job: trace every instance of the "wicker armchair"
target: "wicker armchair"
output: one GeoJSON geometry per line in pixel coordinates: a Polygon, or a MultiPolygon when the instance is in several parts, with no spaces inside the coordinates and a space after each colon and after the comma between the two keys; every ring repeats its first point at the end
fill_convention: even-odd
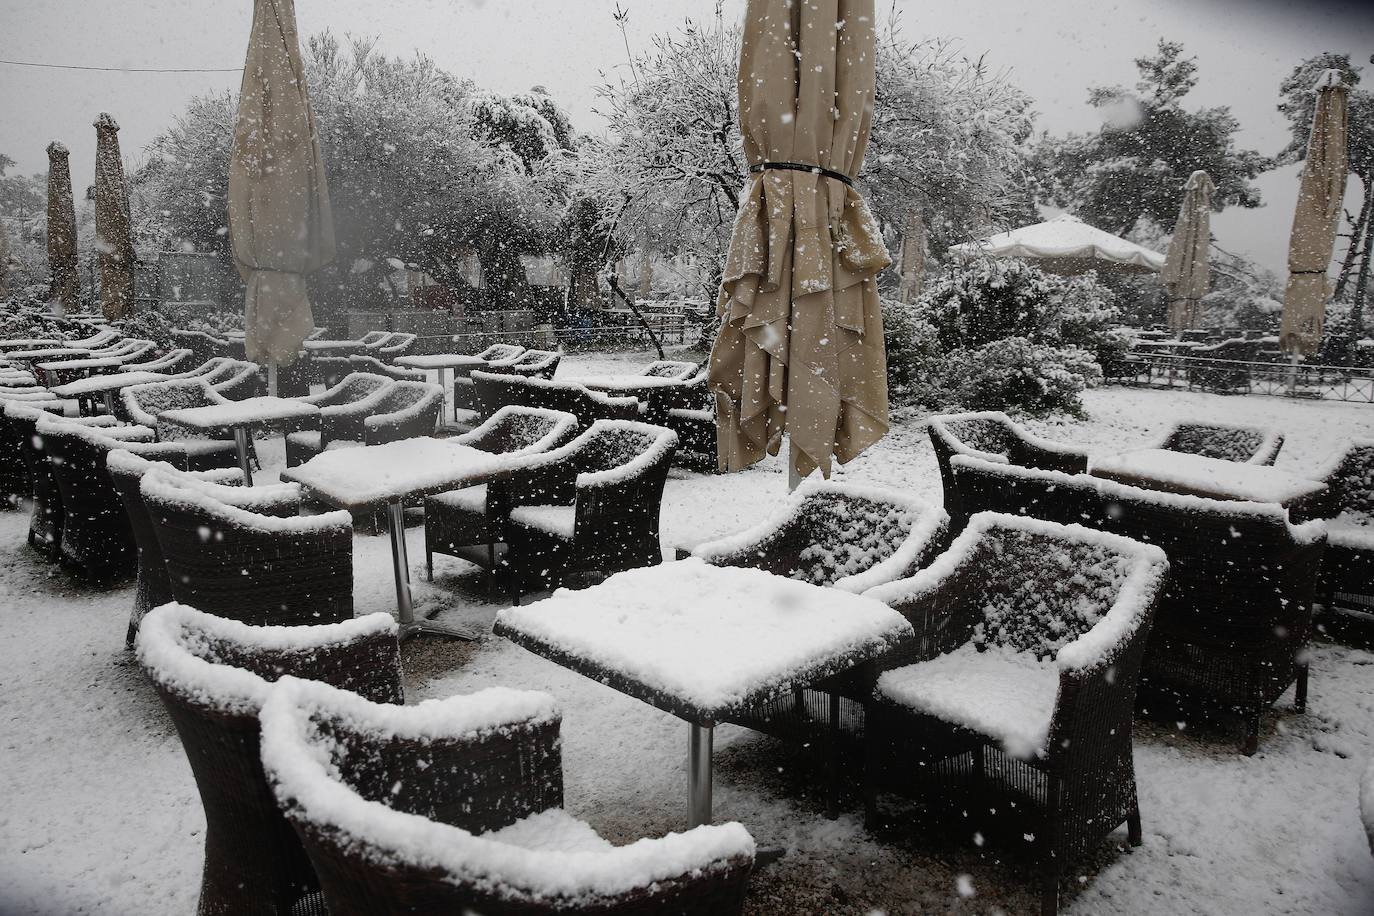
{"type": "Polygon", "coordinates": [[[13,403],[42,412],[50,412],[60,416],[63,410],[61,402],[46,395],[35,399],[0,397],[0,509],[19,507],[22,500],[32,496],[33,485],[25,453],[24,432],[11,421],[4,409],[8,404],[13,403]]]}
{"type": "Polygon", "coordinates": [[[570,413],[577,417],[583,430],[598,420],[634,420],[639,418],[639,404],[635,398],[616,397],[592,391],[577,383],[522,377],[505,373],[475,371],[470,375],[474,386],[475,409],[484,420],[504,406],[540,407],[570,413]]]}
{"type": "Polygon", "coordinates": [[[653,362],[641,373],[648,377],[671,379],[683,381],[689,380],[698,374],[701,364],[685,361],[661,360],[653,362]]]}
{"type": "Polygon", "coordinates": [[[167,474],[188,474],[210,482],[230,486],[240,485],[244,478],[238,468],[199,472],[186,472],[186,452],[177,444],[140,445],[122,443],[106,455],[106,470],[125,510],[136,548],[137,574],[134,603],[126,636],[126,644],[132,647],[140,620],[153,608],[173,601],[172,588],[156,533],[155,526],[141,495],[141,483],[144,475],[154,470],[167,474]]]}
{"type": "MultiPolygon", "coordinates": [[[[460,557],[493,572],[499,560],[498,547],[504,543],[506,507],[490,503],[490,487],[481,484],[439,494],[425,499],[425,548],[428,579],[433,580],[433,557],[435,553],[460,557]]],[[[510,406],[501,408],[488,420],[470,432],[456,438],[455,443],[495,454],[504,454],[512,457],[539,454],[563,445],[577,434],[577,418],[571,414],[546,409],[510,406]]]]}
{"type": "Polygon", "coordinates": [[[508,581],[511,597],[515,603],[533,582],[552,586],[584,573],[606,574],[662,562],[659,523],[663,490],[677,440],[669,429],[636,422],[599,420],[569,444],[530,460],[529,464],[502,474],[489,484],[489,502],[508,510],[506,522],[508,581]]]}
{"type": "Polygon", "coordinates": [[[528,378],[553,379],[561,360],[562,352],[536,349],[528,349],[519,355],[515,360],[504,366],[500,371],[528,378]]]}
{"type": "Polygon", "coordinates": [[[339,434],[340,429],[353,430],[374,411],[393,384],[391,379],[377,374],[358,372],[345,377],[340,383],[319,394],[297,398],[320,408],[320,415],[309,422],[318,428],[294,431],[286,435],[286,467],[294,467],[324,450],[331,440],[345,437],[339,434]]]}
{"type": "MultiPolygon", "coordinates": [[[[906,493],[846,483],[805,481],[767,521],[740,534],[697,546],[694,555],[713,565],[751,567],[813,584],[859,593],[883,583],[905,578],[926,567],[948,544],[948,517],[944,511],[906,493]]],[[[851,674],[838,676],[728,720],[732,723],[796,742],[826,745],[830,764],[827,815],[837,817],[840,787],[838,757],[842,734],[859,734],[863,728],[863,704],[872,688],[868,665],[851,674]]]]}
{"type": "MultiPolygon", "coordinates": [[[[60,555],[64,511],[59,487],[46,451],[44,439],[37,434],[37,425],[42,419],[58,415],[59,409],[52,402],[24,403],[11,401],[4,405],[5,416],[13,435],[17,435],[22,460],[26,467],[31,487],[32,506],[27,543],[50,560],[57,560],[60,555]]],[[[106,417],[68,418],[64,422],[93,426],[114,426],[114,419],[106,417]]]]}
{"type": "Polygon", "coordinates": [[[1374,439],[1352,440],[1315,478],[1327,484],[1325,516],[1329,539],[1322,567],[1320,598],[1328,608],[1343,607],[1368,615],[1374,614],[1374,439]]]}
{"type": "Polygon", "coordinates": [[[238,463],[237,448],[233,439],[211,438],[202,431],[192,430],[159,419],[159,414],[171,410],[221,404],[227,400],[213,389],[205,376],[162,381],[130,386],[121,390],[116,406],[116,416],[133,424],[151,427],[156,431],[158,441],[176,441],[186,448],[190,469],[198,471],[235,467],[238,463]]]}
{"type": "Polygon", "coordinates": [[[970,512],[988,510],[1025,514],[1062,523],[1078,523],[1162,547],[1170,559],[1172,574],[1163,595],[1146,652],[1141,687],[1143,709],[1166,709],[1183,701],[1241,715],[1246,731],[1243,753],[1255,753],[1262,715],[1290,686],[1296,685],[1295,708],[1305,710],[1308,674],[1307,645],[1311,629],[1311,608],[1327,536],[1322,521],[1293,526],[1279,505],[1214,500],[1153,491],[1098,478],[1001,465],[961,455],[952,461],[960,502],[970,512]]]}
{"type": "Polygon", "coordinates": [[[326,914],[314,870],[291,825],[282,817],[261,765],[259,712],[279,677],[293,675],[330,683],[383,703],[400,703],[403,699],[397,625],[388,614],[375,614],[338,624],[304,627],[253,627],[173,604],[160,607],[146,616],[137,639],[137,658],[162,699],[179,734],[199,790],[206,820],[205,848],[198,916],[326,914]]]}
{"type": "Polygon", "coordinates": [[[211,382],[212,387],[219,396],[232,401],[242,400],[266,394],[266,388],[261,367],[257,363],[245,361],[232,362],[233,369],[226,379],[211,382]]]}
{"type": "Polygon", "coordinates": [[[1283,434],[1273,429],[1224,424],[1186,421],[1176,424],[1156,447],[1162,449],[1255,465],[1273,465],[1284,442],[1283,434]]]}
{"type": "MultiPolygon", "coordinates": [[[[1167,578],[1168,564],[1161,549],[1077,526],[986,513],[975,515],[948,552],[922,574],[868,591],[910,619],[918,635],[885,661],[870,704],[867,728],[866,814],[876,822],[879,790],[891,789],[966,813],[1018,818],[1033,808],[1035,827],[1015,831],[1034,844],[1043,880],[1041,916],[1057,914],[1059,878],[1070,864],[1100,844],[1124,820],[1133,846],[1142,840],[1132,752],[1132,721],[1138,675],[1155,604],[1167,578]]],[[[979,829],[966,819],[960,829],[979,829]]]]}
{"type": "Polygon", "coordinates": [[[272,789],[314,864],[331,916],[396,916],[419,913],[480,913],[484,916],[535,916],[539,914],[739,914],[754,858],[754,841],[739,823],[708,826],[616,848],[564,810],[559,715],[547,694],[498,688],[410,707],[381,706],[329,685],[283,678],[262,710],[262,761],[272,789]]]}
{"type": "Polygon", "coordinates": [[[98,427],[46,415],[37,421],[36,432],[42,443],[62,504],[62,526],[58,558],[92,580],[103,580],[133,574],[137,568],[137,556],[133,532],[122,502],[106,468],[106,455],[127,442],[152,442],[153,432],[145,427],[98,427]]]}
{"type": "Polygon", "coordinates": [[[247,488],[226,487],[187,477],[152,473],[144,475],[139,489],[153,523],[175,600],[218,615],[257,625],[329,623],[353,617],[352,521],[346,511],[297,518],[301,492],[296,484],[247,488]]]}
{"type": "MultiPolygon", "coordinates": [[[[498,343],[490,345],[475,355],[488,363],[496,363],[515,360],[525,351],[525,347],[519,345],[498,343]]],[[[459,338],[455,337],[454,342],[460,342],[459,338]]]]}
{"type": "Polygon", "coordinates": [[[348,357],[347,362],[348,371],[356,373],[361,372],[382,375],[394,381],[425,382],[427,377],[425,371],[407,369],[387,364],[375,356],[367,354],[356,354],[348,357]]]}
{"type": "Polygon", "coordinates": [[[192,358],[192,350],[183,348],[169,350],[161,356],[142,362],[124,364],[119,371],[126,372],[154,372],[171,373],[187,364],[192,358]]]}
{"type": "Polygon", "coordinates": [[[369,353],[375,353],[379,359],[385,362],[389,362],[399,357],[407,355],[413,351],[418,341],[417,334],[401,332],[392,332],[389,336],[375,345],[369,345],[367,349],[369,353]]]}
{"type": "Polygon", "coordinates": [[[1002,412],[975,412],[930,417],[927,429],[938,464],[942,483],[945,509],[950,515],[954,532],[960,530],[974,510],[961,506],[950,468],[950,460],[955,455],[970,455],[991,461],[1069,473],[1086,473],[1088,466],[1087,453],[1031,435],[1002,412]]]}
{"type": "MultiPolygon", "coordinates": [[[[455,371],[453,379],[453,393],[455,420],[459,410],[479,410],[470,369],[465,371],[455,371]]],[[[474,355],[488,364],[483,368],[493,371],[500,371],[499,368],[493,369],[492,363],[501,364],[515,361],[526,350],[523,346],[508,344],[493,344],[474,355]]],[[[455,336],[453,343],[463,343],[465,339],[455,336]]]]}
{"type": "Polygon", "coordinates": [[[229,352],[229,345],[227,340],[204,332],[191,330],[172,330],[169,335],[173,343],[179,348],[191,349],[195,359],[203,361],[218,357],[227,357],[229,352]]]}

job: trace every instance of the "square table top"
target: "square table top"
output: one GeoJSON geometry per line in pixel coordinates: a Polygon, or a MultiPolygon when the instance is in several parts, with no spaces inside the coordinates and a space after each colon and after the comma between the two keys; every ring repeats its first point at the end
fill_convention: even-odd
{"type": "Polygon", "coordinates": [[[494,632],[556,663],[696,724],[712,724],[871,659],[915,632],[905,618],[882,601],[745,568],[715,567],[693,558],[619,573],[596,586],[576,591],[561,589],[545,600],[501,610],[494,632]]]}
{"type": "Polygon", "coordinates": [[[1326,489],[1325,484],[1270,466],[1254,465],[1162,449],[1139,449],[1120,454],[1091,458],[1089,471],[1092,475],[1146,488],[1218,499],[1238,500],[1289,505],[1314,497],[1326,489]]]}
{"type": "Polygon", "coordinates": [[[319,414],[319,408],[314,404],[294,399],[269,396],[262,396],[242,400],[191,408],[174,409],[160,413],[158,417],[184,427],[208,431],[277,423],[308,418],[319,414]]]}
{"type": "Polygon", "coordinates": [[[53,394],[63,398],[75,398],[119,390],[127,386],[160,381],[168,378],[166,374],[147,371],[134,371],[95,376],[78,380],[49,389],[53,394]]]}
{"type": "Polygon", "coordinates": [[[410,355],[398,357],[392,361],[396,365],[418,369],[442,369],[476,367],[487,365],[486,361],[474,355],[460,354],[430,354],[426,355],[410,355]]]}
{"type": "Polygon", "coordinates": [[[482,482],[519,460],[431,437],[418,437],[379,445],[325,451],[299,466],[282,471],[282,479],[299,483],[321,500],[337,508],[360,512],[375,509],[389,502],[443,492],[482,482]]]}

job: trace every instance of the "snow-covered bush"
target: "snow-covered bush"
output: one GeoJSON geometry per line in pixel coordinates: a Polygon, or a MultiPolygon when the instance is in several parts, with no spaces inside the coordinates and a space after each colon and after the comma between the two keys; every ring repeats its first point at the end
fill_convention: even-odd
{"type": "Polygon", "coordinates": [[[980,258],[954,264],[930,283],[923,297],[909,307],[890,302],[885,305],[888,345],[889,385],[893,400],[941,408],[1021,410],[1030,413],[1077,412],[1081,390],[1102,380],[1100,362],[1118,356],[1126,344],[1113,330],[1117,316],[1113,295],[1091,273],[1071,278],[1048,274],[1022,261],[980,258]]]}

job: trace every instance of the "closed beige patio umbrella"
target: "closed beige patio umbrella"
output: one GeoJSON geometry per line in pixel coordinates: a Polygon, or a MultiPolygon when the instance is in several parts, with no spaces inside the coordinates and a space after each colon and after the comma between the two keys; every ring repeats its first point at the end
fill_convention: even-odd
{"type": "Polygon", "coordinates": [[[246,285],[245,308],[246,351],[248,358],[273,366],[291,363],[314,325],[305,277],[331,261],[336,249],[323,163],[299,49],[293,0],[255,0],[253,23],[241,86],[229,175],[229,227],[235,261],[246,285]]]}
{"type": "Polygon", "coordinates": [[[1198,325],[1200,318],[1200,301],[1210,290],[1210,215],[1215,187],[1207,172],[1199,170],[1192,173],[1185,185],[1185,192],[1160,278],[1166,288],[1169,298],[1169,325],[1176,334],[1198,325]]]}
{"type": "Polygon", "coordinates": [[[886,361],[876,275],[891,262],[874,218],[852,182],[861,167],[871,124],[874,90],[874,0],[749,0],[738,75],[740,122],[751,177],[742,194],[717,307],[722,324],[710,358],[709,377],[717,402],[719,460],[722,470],[738,470],[779,451],[784,431],[790,439],[793,473],[803,477],[818,467],[828,476],[832,457],[845,464],[883,436],[888,428],[886,361]]]}
{"type": "Polygon", "coordinates": [[[102,112],[94,123],[97,130],[96,168],[95,181],[96,255],[99,268],[101,311],[106,320],[116,320],[130,316],[134,306],[134,275],[135,257],[130,216],[130,207],[118,137],[119,126],[110,114],[102,112]]]}
{"type": "Polygon", "coordinates": [[[1330,294],[1327,270],[1332,257],[1348,169],[1347,136],[1347,91],[1340,70],[1324,71],[1314,87],[1317,99],[1292,227],[1288,260],[1289,276],[1285,292],[1280,337],[1281,348],[1295,357],[1315,355],[1321,341],[1326,307],[1330,294]]]}
{"type": "Polygon", "coordinates": [[[69,151],[65,145],[54,141],[47,148],[49,163],[47,195],[47,251],[49,271],[49,302],[54,311],[61,313],[76,311],[79,305],[80,285],[77,259],[76,224],[69,161],[69,151]]]}

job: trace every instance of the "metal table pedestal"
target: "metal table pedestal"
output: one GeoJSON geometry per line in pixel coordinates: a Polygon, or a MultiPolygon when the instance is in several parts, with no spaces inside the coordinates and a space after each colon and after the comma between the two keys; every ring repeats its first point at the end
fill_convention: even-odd
{"type": "MultiPolygon", "coordinates": [[[[414,636],[425,635],[438,636],[473,641],[479,637],[470,631],[425,619],[415,620],[410,584],[408,558],[405,537],[404,506],[403,500],[398,499],[388,502],[386,511],[392,551],[400,629],[399,637],[403,640],[414,636]]],[[[709,754],[708,750],[708,784],[707,793],[709,813],[709,754]]]]}

